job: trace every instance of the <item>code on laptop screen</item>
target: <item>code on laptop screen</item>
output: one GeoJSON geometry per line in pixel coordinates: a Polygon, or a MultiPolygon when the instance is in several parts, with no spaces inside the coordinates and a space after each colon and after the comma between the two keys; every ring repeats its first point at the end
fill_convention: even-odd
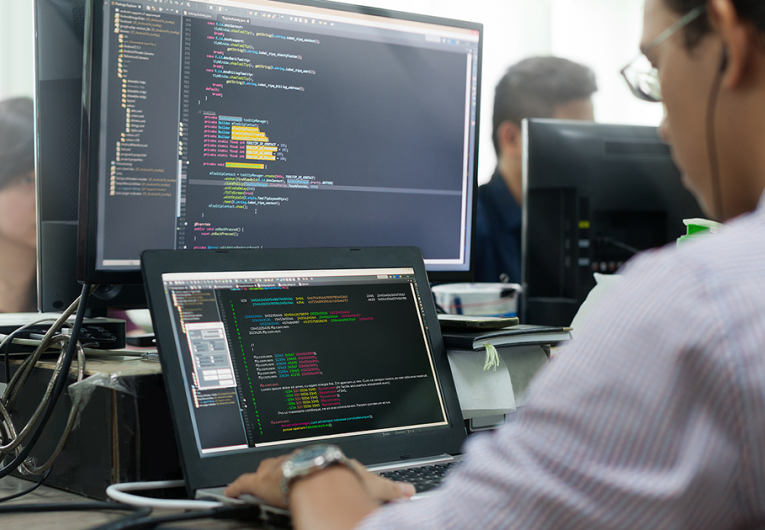
{"type": "Polygon", "coordinates": [[[367,434],[387,435],[448,425],[448,420],[435,369],[413,269],[356,269],[323,271],[289,271],[245,273],[164,274],[163,280],[172,312],[177,352],[184,367],[188,404],[191,409],[199,451],[203,454],[367,434]]]}

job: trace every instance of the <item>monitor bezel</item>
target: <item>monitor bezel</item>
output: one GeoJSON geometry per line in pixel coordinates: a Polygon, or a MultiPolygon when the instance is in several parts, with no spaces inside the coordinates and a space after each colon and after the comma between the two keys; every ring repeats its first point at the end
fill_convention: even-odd
{"type": "MultiPolygon", "coordinates": [[[[96,0],[87,0],[84,40],[81,155],[80,160],[80,191],[77,239],[77,275],[79,280],[99,284],[128,284],[143,283],[140,268],[118,271],[98,269],[96,265],[97,245],[98,187],[101,90],[104,3],[96,0]]],[[[468,190],[469,208],[472,219],[469,225],[470,232],[465,239],[469,242],[468,267],[464,270],[428,270],[430,282],[464,282],[473,280],[475,268],[475,226],[478,180],[481,78],[483,51],[483,25],[479,23],[344,3],[318,0],[273,0],[273,1],[404,20],[449,26],[478,31],[476,103],[473,146],[472,189],[468,190]]]]}

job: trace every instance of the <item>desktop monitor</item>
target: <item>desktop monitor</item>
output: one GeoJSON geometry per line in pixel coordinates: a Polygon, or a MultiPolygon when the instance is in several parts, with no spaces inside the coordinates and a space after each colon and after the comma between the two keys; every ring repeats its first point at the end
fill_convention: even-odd
{"type": "MultiPolygon", "coordinates": [[[[80,157],[80,128],[82,91],[83,39],[85,15],[85,0],[34,0],[34,22],[35,122],[36,140],[35,151],[37,179],[38,308],[42,311],[62,311],[79,296],[81,290],[77,280],[77,235],[80,157]]],[[[97,292],[91,299],[89,306],[96,311],[113,306],[144,306],[142,289],[126,286],[97,292]]]]}
{"type": "Polygon", "coordinates": [[[472,227],[477,157],[482,25],[324,1],[216,0],[100,0],[91,3],[86,27],[82,183],[79,242],[79,278],[96,283],[140,282],[140,253],[146,249],[300,248],[412,245],[421,248],[431,280],[469,280],[472,275],[472,227]]]}
{"type": "Polygon", "coordinates": [[[671,159],[669,147],[659,139],[656,127],[600,124],[559,120],[531,119],[523,123],[524,162],[523,169],[522,279],[525,288],[522,306],[526,321],[541,324],[567,326],[595,283],[593,272],[613,274],[637,252],[671,243],[687,232],[682,219],[704,217],[695,199],[682,185],[679,171],[671,159]]]}

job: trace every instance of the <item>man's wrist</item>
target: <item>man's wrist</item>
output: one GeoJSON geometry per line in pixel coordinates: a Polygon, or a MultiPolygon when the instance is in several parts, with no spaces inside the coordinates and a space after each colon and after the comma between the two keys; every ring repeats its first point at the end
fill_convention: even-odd
{"type": "Polygon", "coordinates": [[[281,464],[282,476],[280,483],[284,504],[289,506],[289,494],[293,483],[306,478],[331,467],[344,467],[356,475],[359,481],[358,472],[354,469],[352,464],[337,446],[330,444],[317,444],[297,450],[285,461],[281,464]]]}
{"type": "Polygon", "coordinates": [[[290,502],[295,494],[300,495],[315,489],[323,489],[327,487],[334,490],[338,486],[357,487],[360,483],[358,476],[355,472],[348,467],[343,465],[333,465],[299,478],[291,483],[288,494],[290,502]]]}
{"type": "Polygon", "coordinates": [[[351,523],[344,525],[337,519],[332,519],[337,523],[331,527],[335,529],[353,526],[379,506],[379,502],[370,494],[364,484],[359,481],[358,475],[344,466],[331,466],[294,482],[289,494],[290,507],[293,519],[296,528],[315,528],[316,521],[320,514],[327,514],[351,523]],[[301,526],[298,522],[308,523],[301,526]]]}

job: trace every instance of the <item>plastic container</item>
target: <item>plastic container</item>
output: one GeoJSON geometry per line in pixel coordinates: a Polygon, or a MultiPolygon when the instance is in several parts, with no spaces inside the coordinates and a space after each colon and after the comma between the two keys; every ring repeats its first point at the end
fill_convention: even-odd
{"type": "Polygon", "coordinates": [[[454,284],[444,284],[433,286],[432,291],[439,306],[447,313],[460,315],[493,316],[513,317],[517,315],[518,297],[522,290],[520,284],[504,283],[458,283],[454,284]]]}
{"type": "Polygon", "coordinates": [[[687,234],[677,239],[677,247],[698,238],[711,234],[717,234],[723,227],[723,225],[717,222],[699,218],[694,218],[690,219],[684,219],[683,222],[687,228],[687,234]]]}

